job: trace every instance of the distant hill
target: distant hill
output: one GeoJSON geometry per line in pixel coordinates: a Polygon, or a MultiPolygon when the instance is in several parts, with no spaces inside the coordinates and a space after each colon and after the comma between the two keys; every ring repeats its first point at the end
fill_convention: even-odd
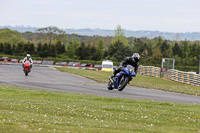
{"type": "MultiPolygon", "coordinates": [[[[196,32],[178,33],[169,32],[151,31],[138,31],[124,30],[126,38],[127,37],[135,37],[139,38],[142,37],[146,37],[150,39],[153,38],[160,36],[161,36],[165,39],[172,40],[192,40],[190,41],[200,40],[200,32],[196,32]]],[[[114,30],[100,29],[92,29],[86,28],[88,29],[63,29],[65,30],[67,34],[74,34],[90,36],[98,35],[99,36],[113,36],[114,34],[114,30]]],[[[14,30],[16,30],[20,32],[24,32],[29,31],[34,32],[37,28],[38,27],[33,27],[15,26],[0,26],[0,29],[4,28],[8,28],[14,30]]]]}

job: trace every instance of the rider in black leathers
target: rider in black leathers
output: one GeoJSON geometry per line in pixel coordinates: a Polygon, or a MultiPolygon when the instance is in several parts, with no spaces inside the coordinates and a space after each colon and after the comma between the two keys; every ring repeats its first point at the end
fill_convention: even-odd
{"type": "Polygon", "coordinates": [[[125,66],[130,65],[134,67],[134,70],[137,75],[137,70],[139,66],[140,55],[138,53],[134,53],[132,57],[127,57],[121,62],[119,67],[118,67],[114,70],[114,74],[109,78],[111,79],[117,75],[117,73],[118,73],[124,68],[122,67],[127,67],[125,66]]]}

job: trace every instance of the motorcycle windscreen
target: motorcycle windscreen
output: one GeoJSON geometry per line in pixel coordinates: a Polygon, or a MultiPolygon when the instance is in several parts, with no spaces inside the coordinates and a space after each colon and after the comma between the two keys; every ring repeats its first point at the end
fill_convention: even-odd
{"type": "Polygon", "coordinates": [[[123,72],[128,75],[130,74],[130,69],[126,67],[124,69],[123,67],[123,72]]]}

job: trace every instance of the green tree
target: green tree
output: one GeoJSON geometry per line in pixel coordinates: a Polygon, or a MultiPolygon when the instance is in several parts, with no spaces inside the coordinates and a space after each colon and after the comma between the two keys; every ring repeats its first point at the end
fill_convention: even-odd
{"type": "Polygon", "coordinates": [[[12,30],[5,28],[7,29],[0,29],[0,42],[7,42],[11,44],[12,45],[14,45],[21,41],[25,41],[24,40],[22,37],[20,32],[12,30]]]}
{"type": "Polygon", "coordinates": [[[92,55],[91,51],[92,47],[89,43],[89,45],[85,45],[85,44],[83,41],[80,46],[78,48],[76,52],[77,57],[82,60],[88,60],[92,59],[92,55]]]}
{"type": "Polygon", "coordinates": [[[42,46],[42,57],[48,57],[49,55],[49,50],[50,52],[48,44],[46,43],[45,42],[42,46]]]}
{"type": "Polygon", "coordinates": [[[148,57],[148,56],[150,52],[149,53],[149,48],[148,48],[146,43],[145,43],[143,48],[141,52],[140,51],[140,55],[144,58],[145,64],[146,64],[148,57]]]}
{"type": "Polygon", "coordinates": [[[65,47],[62,43],[61,41],[57,41],[55,46],[56,50],[56,53],[57,55],[65,53],[65,47]]]}
{"type": "Polygon", "coordinates": [[[94,49],[93,47],[93,51],[95,52],[91,52],[95,54],[95,59],[93,59],[97,61],[98,60],[102,60],[104,53],[104,47],[103,40],[99,40],[99,41],[95,50],[94,49]]]}
{"type": "Polygon", "coordinates": [[[119,41],[122,42],[122,44],[127,45],[128,45],[128,42],[124,34],[124,32],[121,27],[122,26],[118,25],[115,31],[115,34],[113,38],[111,43],[114,44],[114,43],[119,41]]]}
{"type": "Polygon", "coordinates": [[[102,60],[99,58],[99,54],[97,52],[97,48],[93,45],[91,49],[91,54],[92,58],[90,59],[97,61],[98,60],[102,60]]]}
{"type": "Polygon", "coordinates": [[[36,49],[34,44],[32,43],[30,43],[29,48],[29,53],[31,54],[35,54],[36,49]]]}
{"type": "Polygon", "coordinates": [[[33,43],[29,42],[28,42],[24,44],[24,52],[27,54],[34,54],[35,52],[35,47],[33,43]]]}
{"type": "Polygon", "coordinates": [[[106,51],[105,49],[104,53],[104,57],[103,55],[104,59],[106,59],[110,60],[110,57],[107,49],[106,51]]]}
{"type": "Polygon", "coordinates": [[[189,53],[189,48],[188,50],[189,45],[188,47],[188,41],[186,40],[184,41],[183,42],[182,53],[182,57],[185,58],[187,58],[189,53]]]}
{"type": "Polygon", "coordinates": [[[163,43],[163,39],[160,35],[158,38],[154,38],[157,40],[156,47],[160,47],[163,43]]]}
{"type": "Polygon", "coordinates": [[[15,54],[16,48],[16,45],[12,45],[12,54],[16,55],[15,54]]]}
{"type": "Polygon", "coordinates": [[[159,47],[155,48],[153,51],[153,55],[151,57],[151,61],[154,65],[159,64],[160,64],[160,63],[162,59],[162,55],[161,51],[159,47]]]}
{"type": "Polygon", "coordinates": [[[42,51],[43,53],[42,48],[42,43],[40,42],[37,46],[37,52],[36,52],[38,56],[42,57],[42,51]]]}
{"type": "Polygon", "coordinates": [[[48,43],[52,44],[53,40],[57,40],[62,42],[64,44],[66,42],[67,38],[67,36],[64,30],[59,29],[58,27],[52,26],[47,26],[49,27],[40,28],[36,30],[37,32],[42,33],[46,36],[44,36],[44,41],[45,39],[48,43]]]}
{"type": "Polygon", "coordinates": [[[23,55],[24,53],[24,43],[22,42],[18,42],[16,47],[15,54],[18,55],[23,55]]]}
{"type": "Polygon", "coordinates": [[[52,57],[56,57],[56,46],[53,44],[49,44],[48,46],[49,52],[48,50],[48,55],[52,57]]]}
{"type": "Polygon", "coordinates": [[[123,45],[123,43],[119,41],[115,42],[115,43],[110,45],[108,49],[109,56],[113,59],[111,60],[118,61],[122,61],[125,57],[130,56],[133,54],[132,51],[129,46],[128,46],[123,45]]]}
{"type": "Polygon", "coordinates": [[[67,44],[66,49],[66,54],[68,57],[73,59],[76,58],[76,52],[79,46],[79,42],[74,39],[72,39],[72,41],[67,44]]]}
{"type": "Polygon", "coordinates": [[[170,46],[167,41],[166,39],[160,46],[160,49],[163,56],[164,57],[166,58],[167,56],[168,58],[172,55],[169,54],[171,54],[170,50],[170,46]]]}
{"type": "Polygon", "coordinates": [[[5,44],[4,42],[4,53],[10,55],[12,55],[12,49],[11,44],[6,42],[5,44]]]}
{"type": "Polygon", "coordinates": [[[178,43],[174,43],[176,44],[172,47],[173,54],[174,56],[177,55],[180,57],[182,56],[182,52],[180,47],[178,43]]]}
{"type": "Polygon", "coordinates": [[[78,58],[82,60],[85,59],[85,43],[83,41],[77,50],[76,53],[76,54],[78,58]]]}
{"type": "Polygon", "coordinates": [[[0,42],[0,52],[4,52],[4,46],[2,42],[0,42]]]}
{"type": "Polygon", "coordinates": [[[133,51],[137,53],[141,53],[140,54],[146,49],[149,49],[147,47],[147,43],[146,45],[145,41],[141,40],[143,39],[138,38],[136,39],[135,39],[133,47],[133,51]]]}
{"type": "Polygon", "coordinates": [[[89,44],[85,47],[84,52],[84,59],[89,60],[93,59],[92,58],[92,55],[95,54],[91,52],[92,47],[91,44],[89,44]]]}

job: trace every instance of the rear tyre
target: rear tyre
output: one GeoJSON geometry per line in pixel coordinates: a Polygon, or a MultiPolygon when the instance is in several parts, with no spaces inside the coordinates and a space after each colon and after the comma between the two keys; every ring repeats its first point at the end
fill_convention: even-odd
{"type": "Polygon", "coordinates": [[[122,82],[121,80],[119,86],[118,91],[122,91],[125,87],[129,81],[129,79],[130,78],[126,77],[125,78],[122,82]]]}
{"type": "Polygon", "coordinates": [[[112,83],[110,80],[107,86],[108,90],[113,90],[112,83]]]}

